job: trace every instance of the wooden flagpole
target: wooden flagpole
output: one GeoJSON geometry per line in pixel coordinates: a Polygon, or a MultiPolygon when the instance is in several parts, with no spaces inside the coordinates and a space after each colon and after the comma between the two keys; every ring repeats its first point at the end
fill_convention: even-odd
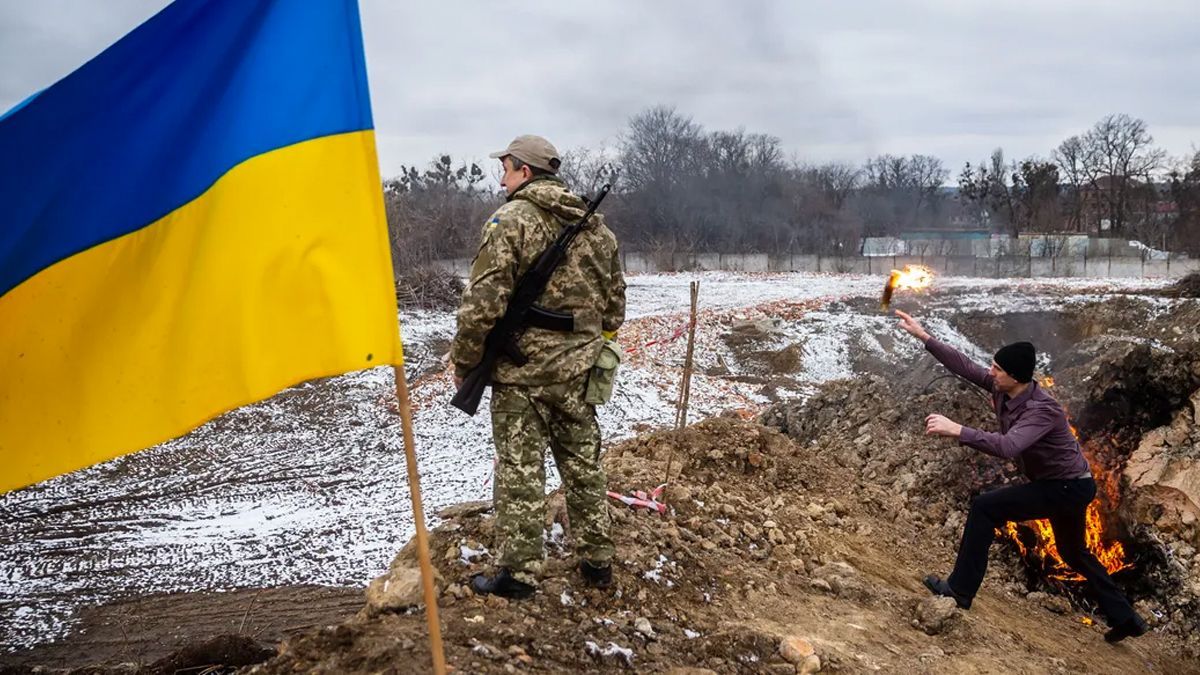
{"type": "Polygon", "coordinates": [[[447,672],[441,634],[436,591],[429,547],[428,536],[425,525],[415,450],[410,395],[403,365],[393,366],[396,382],[396,387],[401,418],[409,484],[420,568],[421,572],[434,675],[443,675],[447,672]]]}

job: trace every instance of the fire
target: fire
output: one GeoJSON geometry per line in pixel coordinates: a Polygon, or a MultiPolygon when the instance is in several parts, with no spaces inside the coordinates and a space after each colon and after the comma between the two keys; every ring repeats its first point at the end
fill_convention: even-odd
{"type": "MultiPolygon", "coordinates": [[[[1102,517],[1101,508],[1111,511],[1120,500],[1116,477],[1111,472],[1100,472],[1097,481],[1100,494],[1089,505],[1086,512],[1085,541],[1088,549],[1110,574],[1133,567],[1126,559],[1123,544],[1113,536],[1107,536],[1105,521],[1102,517]]],[[[1013,542],[1023,557],[1038,559],[1049,578],[1064,581],[1084,581],[1083,577],[1072,570],[1062,559],[1057,549],[1052,528],[1047,519],[1026,522],[1022,524],[1033,534],[1034,540],[1032,547],[1027,546],[1022,539],[1017,523],[1007,522],[1000,534],[1013,542]]],[[[1096,453],[1090,446],[1081,444],[1091,465],[1096,466],[1096,453]]],[[[1051,388],[1055,385],[1053,376],[1046,375],[1039,380],[1042,387],[1051,388]]],[[[1077,429],[1068,419],[1068,428],[1077,441],[1081,439],[1077,429]]]]}
{"type": "Polygon", "coordinates": [[[881,301],[881,308],[886,311],[890,304],[894,291],[899,289],[910,290],[920,290],[928,287],[933,283],[934,273],[930,268],[920,265],[906,265],[903,270],[892,270],[884,289],[881,301]]]}
{"type": "MultiPolygon", "coordinates": [[[[1069,567],[1062,559],[1057,549],[1053,530],[1048,520],[1043,519],[1022,523],[1033,533],[1035,540],[1032,546],[1026,546],[1016,523],[1009,522],[1004,525],[1003,535],[1013,541],[1023,557],[1038,559],[1049,578],[1062,581],[1084,581],[1083,577],[1069,567]]],[[[1085,540],[1088,549],[1110,574],[1133,567],[1126,561],[1123,544],[1117,540],[1106,540],[1106,531],[1097,500],[1087,506],[1085,540]]]]}
{"type": "Polygon", "coordinates": [[[1093,619],[1089,617],[1085,616],[1080,618],[1081,623],[1087,626],[1091,626],[1095,623],[1093,619]]]}

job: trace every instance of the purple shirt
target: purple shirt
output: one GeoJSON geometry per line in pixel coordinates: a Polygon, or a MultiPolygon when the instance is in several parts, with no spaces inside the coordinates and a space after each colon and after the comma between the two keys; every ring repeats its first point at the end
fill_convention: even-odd
{"type": "Polygon", "coordinates": [[[987,432],[963,426],[959,440],[962,444],[993,456],[1017,461],[1023,473],[1031,480],[1058,480],[1090,477],[1090,469],[1077,440],[1071,432],[1066,413],[1060,404],[1034,381],[1024,392],[1012,399],[996,390],[994,380],[989,371],[972,362],[959,351],[931,337],[925,344],[927,350],[952,372],[991,393],[993,406],[998,415],[1000,432],[987,432]]]}

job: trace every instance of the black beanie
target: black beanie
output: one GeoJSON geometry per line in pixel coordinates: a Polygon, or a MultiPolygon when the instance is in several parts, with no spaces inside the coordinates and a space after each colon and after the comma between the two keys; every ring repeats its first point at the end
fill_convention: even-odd
{"type": "Polygon", "coordinates": [[[1017,342],[1003,347],[995,353],[994,359],[995,363],[1018,382],[1027,383],[1032,380],[1036,362],[1036,351],[1033,344],[1029,342],[1017,342]]]}

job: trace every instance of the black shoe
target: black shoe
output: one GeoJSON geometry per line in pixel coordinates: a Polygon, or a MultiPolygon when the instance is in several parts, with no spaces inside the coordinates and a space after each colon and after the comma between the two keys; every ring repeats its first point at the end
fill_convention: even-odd
{"type": "Polygon", "coordinates": [[[1131,618],[1113,627],[1105,633],[1104,639],[1110,643],[1116,643],[1128,637],[1137,637],[1146,633],[1149,628],[1146,622],[1139,615],[1135,614],[1131,618]]]}
{"type": "Polygon", "coordinates": [[[581,561],[579,565],[580,572],[586,584],[591,587],[598,588],[609,588],[612,584],[612,568],[611,564],[607,564],[600,566],[593,566],[593,564],[587,561],[581,561]]]}
{"type": "Polygon", "coordinates": [[[471,586],[475,593],[482,595],[491,594],[516,600],[530,598],[536,591],[536,587],[515,579],[507,568],[502,568],[495,574],[490,576],[483,574],[475,575],[471,581],[471,586]]]}
{"type": "Polygon", "coordinates": [[[961,596],[953,591],[947,582],[935,575],[929,575],[924,578],[923,583],[934,595],[953,598],[960,609],[968,610],[972,603],[972,598],[961,596]]]}

